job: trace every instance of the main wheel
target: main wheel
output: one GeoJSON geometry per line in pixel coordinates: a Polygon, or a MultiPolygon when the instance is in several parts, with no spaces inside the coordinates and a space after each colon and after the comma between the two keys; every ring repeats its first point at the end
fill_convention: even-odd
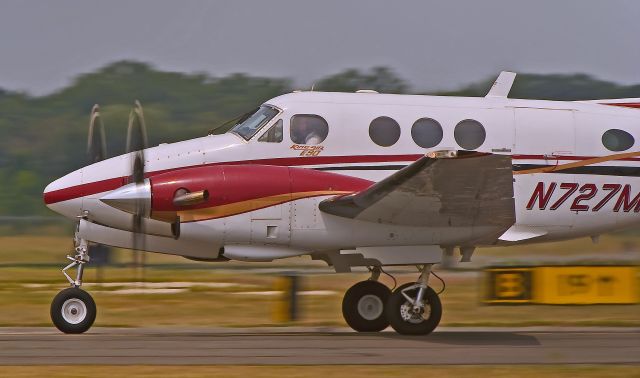
{"type": "Polygon", "coordinates": [[[92,325],[96,316],[96,306],[94,300],[88,293],[81,289],[74,287],[61,290],[54,298],[51,305],[50,312],[51,318],[56,328],[65,333],[76,334],[82,333],[88,330],[92,325]]]}
{"type": "Polygon", "coordinates": [[[381,283],[373,280],[369,280],[359,282],[347,290],[343,299],[342,306],[343,317],[349,326],[353,329],[359,332],[378,332],[386,328],[389,324],[386,318],[384,310],[385,305],[391,293],[390,289],[381,283]]]}
{"type": "MultiPolygon", "coordinates": [[[[386,316],[392,328],[400,334],[409,335],[423,335],[431,333],[439,324],[442,314],[442,305],[438,296],[432,288],[428,287],[424,297],[425,305],[422,311],[414,313],[412,304],[408,301],[402,293],[403,290],[411,286],[415,285],[415,283],[407,283],[397,288],[390,296],[385,309],[386,316]]],[[[418,288],[407,290],[405,294],[412,298],[417,297],[418,288]]]]}

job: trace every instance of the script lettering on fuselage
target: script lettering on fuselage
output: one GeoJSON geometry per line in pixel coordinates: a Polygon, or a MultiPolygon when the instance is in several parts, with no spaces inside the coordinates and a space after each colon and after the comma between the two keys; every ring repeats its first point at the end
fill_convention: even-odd
{"type": "Polygon", "coordinates": [[[560,183],[552,182],[548,183],[542,182],[538,182],[526,206],[527,210],[539,209],[540,210],[556,210],[566,203],[571,211],[579,212],[582,211],[592,211],[596,212],[600,210],[607,204],[614,201],[613,211],[616,212],[640,212],[640,193],[632,195],[631,184],[603,184],[599,186],[592,183],[587,183],[580,185],[577,183],[560,183]],[[602,199],[595,201],[593,200],[599,191],[606,193],[602,199]]]}
{"type": "Polygon", "coordinates": [[[320,145],[305,145],[293,144],[290,148],[293,150],[300,151],[300,155],[298,156],[317,156],[323,151],[324,147],[320,145]]]}

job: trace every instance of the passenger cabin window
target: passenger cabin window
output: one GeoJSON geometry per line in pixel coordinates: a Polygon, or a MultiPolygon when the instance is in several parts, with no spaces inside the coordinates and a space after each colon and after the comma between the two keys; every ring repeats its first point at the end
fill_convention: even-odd
{"type": "Polygon", "coordinates": [[[263,142],[278,143],[282,142],[283,138],[283,123],[282,119],[280,119],[262,135],[260,137],[257,141],[263,142]]]}
{"type": "Polygon", "coordinates": [[[246,114],[238,120],[237,124],[229,131],[236,134],[247,140],[251,139],[262,127],[263,127],[280,112],[276,109],[269,106],[262,106],[254,111],[246,114]]]}
{"type": "Polygon", "coordinates": [[[466,150],[472,150],[476,149],[482,145],[486,138],[486,132],[484,126],[478,121],[470,119],[466,119],[457,124],[454,130],[454,138],[459,146],[466,150]]]}
{"type": "Polygon", "coordinates": [[[292,117],[290,123],[290,135],[291,139],[295,144],[314,145],[322,143],[327,137],[329,130],[328,124],[325,119],[317,115],[309,114],[299,114],[292,117]]]}
{"type": "Polygon", "coordinates": [[[369,135],[372,141],[378,145],[385,147],[388,147],[393,145],[399,140],[401,131],[398,123],[390,117],[383,116],[377,118],[372,121],[369,127],[369,135]]]}
{"type": "Polygon", "coordinates": [[[623,130],[617,129],[611,129],[602,134],[602,144],[609,150],[618,152],[627,150],[633,146],[635,142],[633,136],[629,133],[623,130]]]}
{"type": "Polygon", "coordinates": [[[417,145],[423,148],[432,148],[439,144],[443,138],[443,130],[440,124],[436,120],[429,118],[421,118],[414,123],[411,130],[412,138],[417,145]]]}

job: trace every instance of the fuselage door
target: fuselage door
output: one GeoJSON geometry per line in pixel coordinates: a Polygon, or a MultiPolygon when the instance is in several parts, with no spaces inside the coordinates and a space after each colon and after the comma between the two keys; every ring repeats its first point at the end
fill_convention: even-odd
{"type": "Polygon", "coordinates": [[[515,108],[516,132],[516,147],[520,154],[541,154],[552,159],[558,156],[573,155],[575,150],[575,133],[574,116],[572,110],[545,109],[535,108],[515,108]]]}
{"type": "MultiPolygon", "coordinates": [[[[514,170],[522,172],[544,167],[555,166],[572,161],[572,157],[575,153],[575,128],[573,110],[530,108],[515,108],[516,132],[516,151],[514,158],[514,170]]],[[[562,173],[544,173],[518,174],[514,175],[514,192],[516,203],[516,222],[521,225],[545,227],[549,234],[556,232],[564,232],[575,223],[575,212],[570,211],[569,207],[577,189],[574,174],[564,172],[562,173]]]]}

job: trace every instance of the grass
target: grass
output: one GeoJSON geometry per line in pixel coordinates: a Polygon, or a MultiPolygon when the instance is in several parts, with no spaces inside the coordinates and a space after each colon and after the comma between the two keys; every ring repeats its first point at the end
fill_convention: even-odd
{"type": "Polygon", "coordinates": [[[511,365],[499,366],[378,366],[347,365],[345,366],[75,366],[71,367],[59,366],[2,366],[3,373],[14,378],[41,376],[52,378],[59,378],[91,377],[95,378],[119,376],[136,377],[183,377],[187,378],[208,377],[225,377],[234,378],[255,377],[294,377],[347,376],[351,378],[370,377],[395,377],[399,378],[433,376],[442,378],[451,377],[467,378],[486,377],[498,378],[515,376],[523,378],[546,376],[561,377],[640,377],[640,369],[636,366],[604,365],[527,365],[515,366],[511,365]]]}
{"type": "MultiPolygon", "coordinates": [[[[146,269],[143,280],[147,282],[173,282],[177,281],[210,283],[214,282],[240,284],[246,286],[210,287],[204,284],[191,286],[176,294],[119,294],[116,290],[124,287],[85,286],[97,301],[99,313],[95,325],[132,327],[151,326],[224,326],[233,327],[278,325],[271,319],[276,298],[272,296],[241,295],[237,292],[273,290],[276,275],[240,269],[246,267],[260,267],[273,268],[274,264],[224,263],[218,264],[189,262],[179,257],[149,254],[147,262],[155,265],[146,269]]],[[[488,306],[481,303],[482,284],[478,273],[441,272],[447,283],[446,292],[441,296],[444,307],[442,326],[481,326],[486,325],[519,326],[531,325],[602,326],[640,326],[640,305],[550,306],[531,305],[523,306],[488,306]]],[[[69,250],[71,242],[67,238],[47,236],[0,237],[0,264],[31,263],[56,263],[60,266],[36,266],[0,267],[0,326],[50,326],[49,305],[56,292],[67,286],[60,270],[64,263],[63,257],[69,250]]],[[[341,302],[344,291],[354,283],[367,278],[367,273],[335,274],[316,273],[304,275],[302,279],[303,290],[334,291],[329,295],[300,297],[302,316],[297,325],[346,326],[341,315],[341,302]]],[[[101,281],[114,282],[140,281],[142,277],[133,268],[121,267],[103,268],[101,281]]],[[[633,244],[635,238],[623,235],[603,237],[601,242],[605,249],[614,250],[633,244]]],[[[277,263],[287,265],[293,270],[311,265],[318,266],[324,265],[305,259],[277,263]]],[[[577,241],[561,247],[559,243],[550,247],[577,254],[584,241],[577,241]]],[[[98,281],[96,268],[87,268],[84,282],[91,283],[98,281]]],[[[396,277],[400,284],[415,279],[415,274],[399,273],[396,277]]],[[[125,262],[130,261],[130,252],[116,251],[116,261],[125,262]]],[[[509,251],[493,248],[480,252],[505,254],[509,251]]],[[[382,276],[383,282],[393,285],[387,277],[382,276]]]]}

